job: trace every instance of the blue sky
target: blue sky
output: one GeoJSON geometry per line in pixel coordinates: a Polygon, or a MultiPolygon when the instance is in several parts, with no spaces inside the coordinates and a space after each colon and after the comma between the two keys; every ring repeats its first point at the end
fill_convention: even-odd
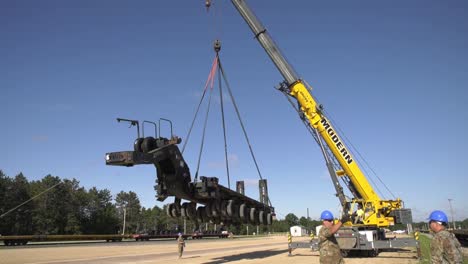
{"type": "MultiPolygon", "coordinates": [[[[222,41],[221,58],[251,141],[262,175],[268,179],[270,198],[281,218],[289,212],[305,217],[308,207],[311,218],[317,218],[324,208],[338,213],[339,204],[318,147],[282,94],[272,88],[283,79],[229,1],[215,1],[210,12],[206,12],[203,1],[0,1],[0,98],[2,102],[0,140],[0,169],[12,177],[22,171],[29,180],[37,180],[48,174],[79,180],[84,187],[108,188],[115,194],[122,190],[137,192],[144,207],[163,206],[154,197],[155,168],[149,165],[130,168],[105,166],[104,153],[112,151],[131,150],[136,131],[114,121],[116,117],[144,120],[172,119],[174,132],[185,139],[214,56],[212,45],[214,38],[222,41]]],[[[403,199],[417,221],[424,220],[433,209],[449,210],[448,198],[452,199],[456,219],[468,218],[466,157],[468,124],[468,21],[466,1],[282,1],[250,0],[249,4],[300,76],[313,86],[313,93],[346,136],[364,157],[395,196],[403,199]]],[[[248,195],[258,199],[257,174],[231,103],[225,102],[232,185],[237,180],[246,180],[248,195]]],[[[219,99],[214,98],[199,175],[216,176],[227,186],[219,99]]],[[[195,175],[202,128],[201,114],[185,151],[185,158],[195,175]]],[[[385,198],[392,198],[378,180],[374,179],[385,198]]],[[[170,133],[166,126],[162,133],[170,133]]]]}

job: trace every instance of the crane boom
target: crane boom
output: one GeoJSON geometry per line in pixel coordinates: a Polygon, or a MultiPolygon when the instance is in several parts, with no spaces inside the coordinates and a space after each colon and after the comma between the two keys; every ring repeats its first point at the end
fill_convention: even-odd
{"type": "MultiPolygon", "coordinates": [[[[401,199],[391,200],[382,200],[372,187],[364,174],[348,149],[330,122],[323,113],[321,107],[311,94],[310,90],[300,78],[293,68],[288,62],[272,39],[267,31],[248,6],[245,0],[230,0],[249,26],[257,39],[277,68],[284,78],[283,89],[288,94],[296,99],[299,105],[300,111],[307,124],[325,141],[326,145],[339,165],[337,169],[331,170],[327,160],[327,165],[333,180],[343,176],[348,182],[348,187],[354,196],[353,202],[357,202],[370,207],[374,213],[367,218],[365,224],[383,227],[394,224],[394,220],[392,212],[403,207],[401,199]]],[[[350,202],[344,201],[344,195],[339,193],[339,188],[335,187],[339,198],[345,212],[349,210],[350,206],[350,202]]],[[[325,152],[321,146],[325,156],[325,152]]]]}

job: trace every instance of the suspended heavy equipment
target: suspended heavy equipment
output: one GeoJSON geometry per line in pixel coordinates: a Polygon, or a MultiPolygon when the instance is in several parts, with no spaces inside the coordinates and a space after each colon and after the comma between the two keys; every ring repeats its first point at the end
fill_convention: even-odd
{"type": "MultiPolygon", "coordinates": [[[[159,132],[161,127],[161,120],[169,123],[171,127],[171,134],[169,138],[163,137],[157,131],[157,123],[148,121],[143,121],[142,135],[140,135],[139,120],[117,118],[117,122],[129,122],[131,126],[137,126],[137,138],[134,142],[134,151],[123,151],[106,153],[106,165],[124,166],[129,167],[136,165],[153,164],[156,168],[157,179],[155,187],[157,201],[164,201],[169,197],[174,197],[174,201],[166,207],[168,216],[175,218],[181,217],[193,221],[197,224],[208,222],[225,225],[246,223],[256,225],[271,225],[275,215],[274,210],[268,197],[267,180],[260,177],[259,184],[259,201],[245,195],[244,181],[237,181],[235,191],[220,184],[217,177],[198,176],[198,167],[194,178],[192,179],[188,164],[184,160],[183,155],[178,146],[183,140],[173,134],[171,120],[161,118],[159,122],[159,132]],[[144,135],[144,123],[149,123],[155,125],[155,137],[144,135]]],[[[220,49],[220,41],[215,41],[214,48],[217,53],[220,49]]],[[[216,65],[220,65],[218,54],[215,59],[216,65]]],[[[210,73],[210,82],[214,74],[210,73]]]]}

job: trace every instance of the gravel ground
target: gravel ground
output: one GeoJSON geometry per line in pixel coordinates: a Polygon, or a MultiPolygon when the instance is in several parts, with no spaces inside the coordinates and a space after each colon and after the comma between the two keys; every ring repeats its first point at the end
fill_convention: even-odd
{"type": "MultiPolygon", "coordinates": [[[[132,243],[104,243],[82,244],[62,246],[16,247],[1,247],[0,252],[0,263],[26,263],[30,264],[49,263],[156,263],[204,263],[209,264],[228,263],[263,263],[274,264],[297,263],[319,263],[318,252],[313,252],[308,249],[297,249],[293,251],[292,256],[288,256],[287,245],[287,238],[283,236],[273,236],[244,239],[214,239],[188,240],[182,260],[178,258],[176,241],[156,241],[132,243]]],[[[410,248],[399,252],[381,252],[377,258],[345,258],[346,264],[396,263],[418,263],[415,249],[410,248]]]]}

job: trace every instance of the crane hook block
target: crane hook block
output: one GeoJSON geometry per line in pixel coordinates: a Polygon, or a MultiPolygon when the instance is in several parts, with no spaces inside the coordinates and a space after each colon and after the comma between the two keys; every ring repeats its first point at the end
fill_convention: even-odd
{"type": "Polygon", "coordinates": [[[211,5],[211,0],[206,0],[205,3],[205,4],[207,11],[208,11],[211,5]]]}
{"type": "Polygon", "coordinates": [[[216,52],[218,53],[221,49],[221,42],[219,40],[215,40],[214,44],[214,48],[215,52],[216,52]]]}

